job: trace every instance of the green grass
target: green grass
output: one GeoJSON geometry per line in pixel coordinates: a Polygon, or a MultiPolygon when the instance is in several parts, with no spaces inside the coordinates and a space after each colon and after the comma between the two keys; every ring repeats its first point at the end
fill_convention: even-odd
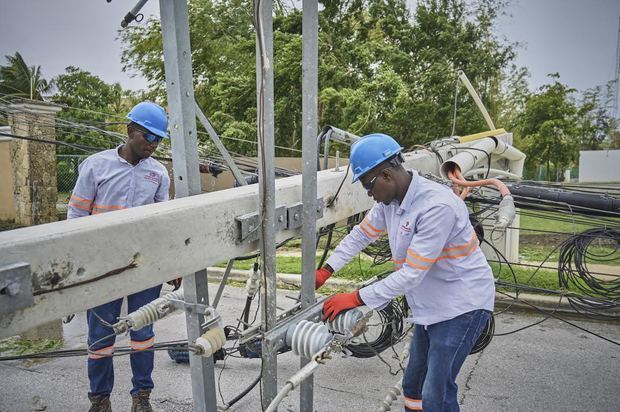
{"type": "MultiPolygon", "coordinates": [[[[555,219],[560,218],[568,220],[572,216],[568,213],[542,212],[536,211],[530,211],[526,213],[533,213],[538,216],[531,216],[527,214],[520,214],[520,225],[521,229],[533,229],[541,231],[569,233],[579,233],[585,230],[600,226],[600,224],[587,224],[575,223],[568,221],[559,221],[555,219]]],[[[542,232],[524,231],[528,234],[543,234],[542,232]]],[[[584,219],[576,215],[575,220],[582,220],[584,219]]]]}
{"type": "MultiPolygon", "coordinates": [[[[383,272],[393,270],[393,264],[389,262],[374,267],[371,260],[357,257],[336,273],[333,277],[361,282],[383,272]]],[[[513,265],[513,269],[516,276],[516,283],[535,287],[553,290],[559,290],[558,276],[556,271],[548,270],[540,270],[533,276],[536,268],[530,268],[513,265]]],[[[276,261],[277,271],[281,273],[297,274],[301,274],[301,258],[292,256],[277,256],[276,261]]],[[[514,277],[506,264],[501,265],[501,272],[499,264],[490,263],[496,278],[499,274],[499,279],[512,283],[515,283],[514,277]]],[[[234,269],[249,270],[253,264],[253,260],[235,262],[234,269]]],[[[216,266],[221,267],[226,267],[225,263],[216,266]]],[[[577,292],[573,287],[569,290],[577,292]]],[[[319,259],[317,256],[317,264],[319,259]]]]}
{"type": "MultiPolygon", "coordinates": [[[[537,288],[553,290],[560,290],[558,275],[556,271],[542,269],[535,273],[536,268],[522,267],[523,266],[512,265],[514,276],[507,264],[502,264],[500,269],[500,265],[496,263],[490,263],[490,265],[496,278],[511,283],[516,283],[520,285],[527,285],[537,288]]],[[[577,292],[576,288],[570,288],[571,291],[577,292]]]]}
{"type": "MultiPolygon", "coordinates": [[[[34,340],[26,339],[22,339],[18,337],[12,337],[0,340],[0,355],[5,356],[15,356],[52,351],[62,348],[64,342],[60,339],[38,339],[34,340]]],[[[27,360],[26,363],[30,365],[34,364],[38,362],[42,362],[42,360],[27,360]]]]}
{"type": "MultiPolygon", "coordinates": [[[[393,264],[390,262],[375,266],[372,265],[372,261],[362,258],[356,258],[336,273],[336,277],[350,280],[361,281],[393,268],[393,264]]],[[[300,257],[290,256],[277,256],[276,261],[276,268],[279,273],[297,274],[301,274],[301,269],[302,263],[300,257]]],[[[253,267],[254,260],[248,260],[244,261],[234,262],[233,269],[244,270],[249,270],[253,267]]],[[[220,263],[215,267],[226,267],[227,263],[220,263]]],[[[320,257],[317,256],[316,261],[317,266],[320,261],[320,257]]]]}
{"type": "MultiPolygon", "coordinates": [[[[594,220],[587,224],[558,221],[553,218],[560,217],[568,220],[571,214],[565,213],[539,212],[532,212],[540,215],[536,217],[525,215],[521,215],[520,227],[521,231],[519,254],[524,260],[532,262],[541,262],[545,261],[553,263],[558,261],[561,242],[570,235],[582,232],[589,229],[601,227],[605,222],[598,222],[594,220]],[[545,232],[557,232],[555,233],[543,233],[545,232]]],[[[586,262],[613,266],[620,266],[620,251],[610,246],[598,245],[594,242],[588,249],[588,254],[597,256],[586,257],[586,262]]],[[[619,219],[607,219],[613,222],[620,224],[619,219]]],[[[578,220],[583,218],[577,217],[578,220]]]]}
{"type": "Polygon", "coordinates": [[[541,262],[545,261],[554,263],[558,261],[559,253],[559,247],[555,248],[556,245],[548,246],[538,245],[524,244],[526,245],[521,244],[519,248],[519,254],[525,261],[532,262],[541,262]]]}

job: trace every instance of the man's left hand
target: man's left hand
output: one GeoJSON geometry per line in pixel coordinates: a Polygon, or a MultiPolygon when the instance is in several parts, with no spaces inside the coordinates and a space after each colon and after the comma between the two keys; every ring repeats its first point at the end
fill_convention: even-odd
{"type": "Polygon", "coordinates": [[[364,303],[359,295],[359,291],[358,290],[348,293],[341,293],[334,295],[326,300],[323,306],[324,320],[334,320],[337,315],[343,311],[364,305],[364,303]]]}

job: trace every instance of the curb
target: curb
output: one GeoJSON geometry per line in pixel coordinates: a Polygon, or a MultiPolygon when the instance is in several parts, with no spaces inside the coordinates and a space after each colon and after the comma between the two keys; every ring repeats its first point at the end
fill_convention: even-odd
{"type": "MultiPolygon", "coordinates": [[[[563,313],[592,320],[592,318],[586,316],[574,310],[569,303],[566,298],[561,297],[527,293],[519,293],[519,300],[509,297],[505,294],[496,292],[496,306],[503,308],[509,307],[516,310],[538,313],[541,313],[531,306],[534,306],[545,311],[557,313],[563,313]]],[[[359,283],[350,280],[335,278],[329,278],[323,287],[345,291],[352,291],[360,287],[359,283]]],[[[276,273],[277,287],[295,286],[300,287],[301,277],[299,274],[294,274],[276,273]]],[[[248,278],[248,270],[240,270],[232,269],[227,279],[230,280],[245,282],[248,278]]],[[[209,267],[207,270],[210,280],[215,280],[220,281],[226,269],[214,267],[209,267]]],[[[620,311],[614,311],[609,314],[620,315],[620,311]]]]}

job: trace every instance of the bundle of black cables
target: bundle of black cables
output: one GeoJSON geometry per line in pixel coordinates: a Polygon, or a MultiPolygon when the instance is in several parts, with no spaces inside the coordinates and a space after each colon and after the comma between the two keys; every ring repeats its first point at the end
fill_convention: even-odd
{"type": "Polygon", "coordinates": [[[359,358],[368,358],[376,356],[400,341],[404,336],[406,332],[404,325],[404,319],[406,316],[408,308],[404,298],[398,298],[393,300],[384,308],[378,312],[381,323],[381,331],[375,340],[358,344],[351,344],[346,346],[353,356],[359,358]]]}
{"type": "Polygon", "coordinates": [[[604,318],[619,318],[617,314],[608,313],[609,311],[620,308],[620,276],[609,274],[592,273],[588,268],[588,263],[611,264],[617,264],[620,260],[620,231],[615,229],[595,228],[570,237],[561,245],[558,267],[559,284],[566,288],[572,287],[583,294],[569,294],[568,299],[573,308],[582,313],[604,318]]]}
{"type": "Polygon", "coordinates": [[[494,316],[492,313],[484,328],[474,345],[470,352],[470,355],[477,353],[481,351],[487,347],[490,343],[494,335],[495,331],[495,325],[494,316]]]}

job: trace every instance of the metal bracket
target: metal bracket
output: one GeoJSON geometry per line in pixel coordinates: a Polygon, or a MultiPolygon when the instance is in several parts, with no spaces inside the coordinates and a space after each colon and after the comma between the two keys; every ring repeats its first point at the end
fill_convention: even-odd
{"type": "Polygon", "coordinates": [[[32,289],[32,274],[28,263],[21,262],[7,265],[0,266],[0,315],[11,313],[34,304],[34,299],[32,289]]]}
{"type": "MultiPolygon", "coordinates": [[[[258,212],[253,212],[249,213],[235,218],[236,219],[239,231],[239,235],[237,243],[245,242],[243,241],[252,242],[258,240],[260,236],[260,217],[258,212]]],[[[286,214],[287,209],[286,206],[280,206],[275,209],[275,231],[286,229],[287,225],[286,214]]]]}
{"type": "MultiPolygon", "coordinates": [[[[303,218],[302,219],[304,205],[300,202],[292,205],[287,208],[287,229],[292,230],[298,228],[302,226],[303,218]]],[[[317,208],[316,215],[317,219],[323,218],[324,208],[324,202],[322,197],[317,199],[317,208]]]]}
{"type": "Polygon", "coordinates": [[[210,327],[214,324],[218,322],[221,318],[217,311],[211,306],[198,303],[191,303],[180,300],[172,299],[165,303],[169,305],[176,310],[182,310],[186,312],[200,315],[205,317],[205,322],[201,324],[202,328],[205,330],[210,327]]]}
{"type": "Polygon", "coordinates": [[[287,208],[287,227],[289,230],[298,228],[302,226],[303,203],[299,202],[287,208]]]}

